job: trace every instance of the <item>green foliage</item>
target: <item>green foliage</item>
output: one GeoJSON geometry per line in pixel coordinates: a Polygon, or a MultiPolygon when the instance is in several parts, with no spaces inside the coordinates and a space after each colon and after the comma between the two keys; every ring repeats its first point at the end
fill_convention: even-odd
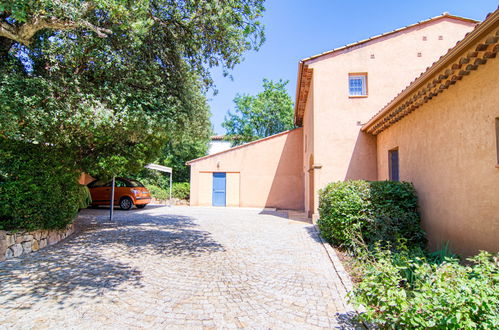
{"type": "Polygon", "coordinates": [[[417,198],[414,188],[411,183],[386,181],[382,182],[352,181],[331,183],[320,191],[319,208],[320,217],[318,224],[322,236],[331,243],[358,252],[365,247],[365,243],[369,246],[381,241],[394,246],[402,239],[406,240],[409,245],[424,248],[426,242],[425,235],[420,226],[420,220],[417,210],[417,198]]]}
{"type": "Polygon", "coordinates": [[[79,188],[78,195],[78,208],[80,209],[84,209],[91,205],[92,201],[91,194],[89,188],[85,185],[79,185],[78,188],[79,188]]]}
{"type": "MultiPolygon", "coordinates": [[[[189,181],[190,175],[190,168],[186,164],[187,161],[206,155],[209,139],[212,134],[209,117],[210,113],[208,107],[204,98],[197,98],[198,104],[194,106],[190,116],[190,120],[188,125],[184,122],[180,122],[173,123],[174,127],[172,131],[173,135],[168,141],[162,150],[158,158],[153,161],[153,163],[171,167],[173,170],[173,182],[185,182],[189,181]]],[[[147,169],[144,169],[135,176],[139,181],[144,182],[162,187],[169,185],[169,174],[147,169]]]]}
{"type": "Polygon", "coordinates": [[[178,183],[173,183],[172,190],[172,197],[179,199],[185,200],[189,200],[190,194],[190,183],[188,182],[176,182],[178,183]]]}
{"type": "Polygon", "coordinates": [[[77,181],[80,173],[74,166],[74,156],[50,146],[9,141],[0,137],[0,194],[2,198],[0,205],[0,229],[8,230],[17,229],[31,230],[40,229],[62,228],[73,220],[77,213],[80,199],[80,189],[77,181]]]}
{"type": "Polygon", "coordinates": [[[149,184],[145,184],[146,187],[149,191],[152,197],[160,201],[168,200],[169,198],[169,192],[165,189],[155,185],[149,184]]]}
{"type": "MultiPolygon", "coordinates": [[[[190,192],[190,184],[187,182],[174,182],[172,188],[172,198],[175,198],[185,200],[189,200],[190,192]]],[[[168,186],[164,188],[157,186],[153,184],[146,184],[147,189],[150,191],[152,197],[158,200],[169,200],[169,188],[168,186]]]]}
{"type": "Polygon", "coordinates": [[[456,259],[447,258],[441,263],[429,262],[419,248],[414,251],[401,250],[394,252],[376,246],[372,261],[364,263],[364,273],[362,282],[350,293],[350,301],[358,306],[363,305],[367,312],[361,314],[360,318],[384,328],[439,329],[496,329],[499,325],[499,267],[497,262],[499,255],[493,256],[483,251],[478,255],[470,260],[474,264],[470,266],[460,265],[456,259]]]}
{"type": "Polygon", "coordinates": [[[269,136],[287,130],[294,128],[294,115],[293,102],[286,89],[288,82],[280,80],[276,82],[264,79],[263,84],[264,91],[255,96],[245,95],[237,95],[234,101],[236,107],[234,113],[228,112],[222,125],[226,129],[228,138],[232,139],[234,146],[269,136]]]}
{"type": "MultiPolygon", "coordinates": [[[[242,60],[243,53],[251,49],[258,49],[264,39],[260,18],[264,10],[261,0],[238,0],[220,1],[175,0],[127,1],[116,0],[62,1],[57,0],[13,1],[0,0],[0,136],[14,144],[21,142],[56,148],[62,158],[57,162],[73,175],[76,168],[102,180],[117,175],[129,176],[140,171],[145,164],[158,160],[173,167],[181,178],[188,176],[184,161],[204,153],[210,132],[209,111],[204,93],[211,87],[210,68],[220,65],[226,73],[242,60]],[[71,154],[71,161],[67,161],[66,154],[71,154]]],[[[42,201],[37,197],[25,203],[25,210],[21,210],[19,202],[9,201],[11,208],[2,206],[2,219],[24,227],[57,226],[73,212],[68,199],[61,203],[59,212],[35,206],[42,201]],[[22,212],[32,214],[31,220],[22,212]],[[47,222],[50,216],[54,223],[47,222]]],[[[73,188],[61,170],[52,173],[71,186],[59,189],[51,175],[37,177],[37,185],[47,187],[45,200],[51,202],[61,198],[59,190],[72,193],[73,188]]],[[[8,168],[8,186],[19,176],[18,182],[28,182],[21,169],[8,168]]],[[[9,156],[13,163],[20,164],[25,158],[19,148],[11,148],[9,156]]],[[[25,198],[36,188],[27,188],[19,196],[25,198]]],[[[1,199],[12,199],[7,190],[2,190],[1,199]]]]}
{"type": "Polygon", "coordinates": [[[0,1],[0,23],[9,29],[0,31],[0,65],[0,105],[3,114],[0,120],[0,135],[13,139],[56,145],[60,148],[80,150],[76,160],[83,171],[99,178],[136,173],[146,164],[158,158],[167,143],[180,146],[186,139],[182,134],[186,127],[196,126],[196,135],[200,130],[209,131],[209,112],[203,92],[211,83],[209,71],[212,66],[222,66],[226,71],[241,61],[244,52],[250,49],[257,49],[263,40],[263,32],[259,19],[263,11],[262,0],[200,1],[166,1],[162,0],[125,2],[113,0],[74,1],[39,0],[35,1],[0,1]],[[46,28],[38,30],[35,20],[43,22],[46,28]],[[21,30],[37,32],[20,35],[16,32],[21,30]]]}

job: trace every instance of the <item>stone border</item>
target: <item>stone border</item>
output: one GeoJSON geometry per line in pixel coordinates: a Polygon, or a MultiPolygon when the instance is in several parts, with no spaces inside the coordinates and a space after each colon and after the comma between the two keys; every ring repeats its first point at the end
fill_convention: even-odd
{"type": "MultiPolygon", "coordinates": [[[[338,275],[343,286],[347,293],[353,290],[353,285],[349,275],[344,268],[343,265],[336,252],[328,242],[327,242],[321,237],[319,228],[315,223],[313,226],[322,244],[325,249],[332,264],[335,270],[338,275]]],[[[361,306],[360,308],[356,308],[351,305],[347,302],[348,306],[356,313],[359,314],[365,312],[365,309],[361,306]]],[[[371,327],[370,325],[364,322],[358,325],[363,329],[370,329],[371,327]]]]}
{"type": "Polygon", "coordinates": [[[19,257],[44,248],[47,246],[53,245],[66,238],[75,232],[76,226],[74,222],[62,229],[54,230],[40,230],[28,232],[22,231],[16,232],[0,231],[0,262],[9,259],[19,257]]]}
{"type": "Polygon", "coordinates": [[[319,228],[314,224],[314,228],[316,231],[318,236],[328,255],[332,263],[334,268],[340,279],[346,291],[348,292],[353,290],[353,285],[349,275],[344,268],[343,265],[336,252],[329,243],[325,242],[323,238],[321,237],[319,228]]]}

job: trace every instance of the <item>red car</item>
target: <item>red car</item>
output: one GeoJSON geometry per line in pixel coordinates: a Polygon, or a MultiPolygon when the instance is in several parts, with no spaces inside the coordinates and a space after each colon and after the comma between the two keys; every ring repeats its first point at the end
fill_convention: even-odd
{"type": "MultiPolygon", "coordinates": [[[[143,208],[151,202],[151,197],[149,192],[139,181],[125,178],[115,178],[115,190],[114,205],[118,206],[123,210],[130,210],[134,205],[138,208],[143,208]]],[[[87,185],[90,191],[92,199],[92,206],[96,207],[100,205],[110,205],[112,181],[95,180],[87,185]]]]}

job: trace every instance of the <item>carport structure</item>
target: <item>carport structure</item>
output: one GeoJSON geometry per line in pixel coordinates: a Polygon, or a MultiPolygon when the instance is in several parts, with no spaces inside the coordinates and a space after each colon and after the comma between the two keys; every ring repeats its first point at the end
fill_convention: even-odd
{"type": "MultiPolygon", "coordinates": [[[[169,173],[169,200],[171,200],[172,196],[172,168],[161,165],[151,163],[145,166],[145,168],[146,168],[163,172],[169,173]]],[[[115,197],[115,176],[113,176],[112,183],[111,195],[110,200],[110,220],[114,219],[113,218],[114,201],[115,197]]]]}

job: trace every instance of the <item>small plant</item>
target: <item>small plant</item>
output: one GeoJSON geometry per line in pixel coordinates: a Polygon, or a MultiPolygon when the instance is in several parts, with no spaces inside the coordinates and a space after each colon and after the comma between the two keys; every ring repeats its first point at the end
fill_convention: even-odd
{"type": "Polygon", "coordinates": [[[457,259],[447,258],[441,264],[428,262],[419,249],[393,252],[378,245],[374,250],[371,261],[364,264],[363,280],[350,294],[350,301],[355,305],[364,306],[365,312],[360,315],[361,319],[375,324],[383,328],[444,329],[493,329],[499,327],[499,267],[491,254],[482,251],[479,255],[470,259],[472,266],[459,265],[457,259]]]}

